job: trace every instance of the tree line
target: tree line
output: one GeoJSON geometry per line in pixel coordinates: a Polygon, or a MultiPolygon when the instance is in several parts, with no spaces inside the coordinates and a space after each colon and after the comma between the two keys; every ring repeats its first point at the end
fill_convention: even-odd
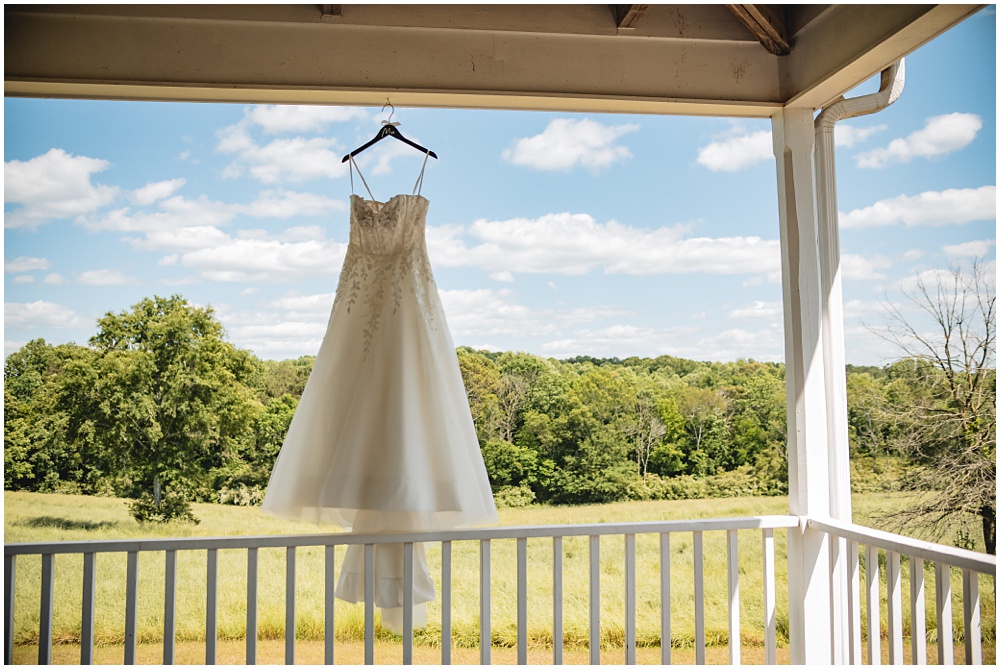
{"type": "MultiPolygon", "coordinates": [[[[130,498],[132,514],[139,520],[194,519],[190,501],[258,505],[314,361],[311,357],[279,361],[263,360],[229,343],[211,307],[196,307],[177,295],[144,299],[129,310],[105,315],[87,346],[31,341],[5,360],[5,489],[111,495],[130,498]]],[[[721,363],[674,358],[544,358],[526,353],[479,351],[463,346],[456,351],[482,453],[498,505],[599,503],[624,500],[787,494],[785,370],[782,364],[743,360],[721,363]]],[[[956,382],[927,362],[910,357],[884,367],[848,368],[848,398],[852,459],[863,471],[906,463],[907,477],[894,473],[891,485],[920,488],[931,449],[921,455],[910,447],[923,416],[899,408],[948,403],[944,392],[956,382]]],[[[960,423],[959,432],[978,434],[980,450],[989,450],[989,411],[979,407],[979,423],[960,423]]],[[[995,491],[995,371],[975,389],[981,395],[993,387],[992,480],[995,491]]],[[[938,434],[937,456],[947,447],[948,435],[938,434]]],[[[981,458],[979,476],[989,479],[989,468],[981,458]]]]}

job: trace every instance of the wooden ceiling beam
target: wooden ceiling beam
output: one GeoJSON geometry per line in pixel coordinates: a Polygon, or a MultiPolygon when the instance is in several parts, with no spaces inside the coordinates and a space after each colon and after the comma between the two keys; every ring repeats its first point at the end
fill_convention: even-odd
{"type": "Polygon", "coordinates": [[[611,8],[618,30],[634,30],[645,14],[648,8],[648,4],[636,4],[632,5],[624,4],[613,4],[611,8]]]}
{"type": "Polygon", "coordinates": [[[778,5],[728,4],[725,5],[742,24],[753,34],[769,53],[779,56],[786,56],[792,51],[787,35],[787,25],[784,6],[778,5]]]}

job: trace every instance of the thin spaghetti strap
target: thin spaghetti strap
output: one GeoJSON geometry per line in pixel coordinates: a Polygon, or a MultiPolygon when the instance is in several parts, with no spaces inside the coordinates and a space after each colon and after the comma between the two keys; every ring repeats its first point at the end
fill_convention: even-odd
{"type": "Polygon", "coordinates": [[[422,183],[424,178],[425,169],[429,156],[429,151],[428,151],[423,162],[422,168],[415,184],[413,194],[420,195],[422,187],[422,183]]]}
{"type": "Polygon", "coordinates": [[[351,172],[351,180],[352,194],[354,193],[353,176],[353,169],[357,169],[359,175],[365,187],[369,194],[372,201],[376,201],[376,200],[370,189],[359,168],[355,162],[352,154],[349,158],[350,163],[352,167],[351,172]]]}

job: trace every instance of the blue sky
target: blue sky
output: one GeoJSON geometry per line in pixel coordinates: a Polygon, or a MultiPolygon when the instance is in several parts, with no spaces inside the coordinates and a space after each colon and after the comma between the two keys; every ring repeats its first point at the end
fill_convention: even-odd
{"type": "MultiPolygon", "coordinates": [[[[429,198],[428,250],[456,344],[558,357],[671,355],[704,360],[783,360],[776,179],[767,120],[396,108],[401,131],[441,156],[429,163],[422,193],[429,198]]],[[[214,306],[232,342],[274,360],[315,353],[322,339],[348,238],[347,200],[351,188],[341,156],[372,137],[387,114],[379,109],[4,99],[5,219],[5,355],[32,338],[83,343],[95,333],[95,320],[108,311],[120,311],[147,296],[179,293],[196,304],[214,306]]],[[[900,289],[917,276],[982,256],[995,267],[996,211],[996,15],[992,6],[907,57],[902,97],[886,111],[837,125],[838,196],[841,215],[848,362],[883,365],[896,354],[865,327],[883,323],[884,301],[900,303],[900,289]]],[[[359,156],[361,167],[377,199],[412,190],[423,155],[388,139],[359,156]]],[[[877,78],[850,94],[873,92],[877,78]]]]}

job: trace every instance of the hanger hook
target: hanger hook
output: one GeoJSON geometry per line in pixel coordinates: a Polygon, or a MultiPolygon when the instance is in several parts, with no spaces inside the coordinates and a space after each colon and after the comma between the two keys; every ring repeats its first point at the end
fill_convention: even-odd
{"type": "Polygon", "coordinates": [[[390,113],[388,119],[382,122],[385,125],[392,125],[392,118],[394,114],[394,107],[389,100],[388,96],[386,102],[380,111],[384,112],[387,105],[390,109],[390,113]]]}

